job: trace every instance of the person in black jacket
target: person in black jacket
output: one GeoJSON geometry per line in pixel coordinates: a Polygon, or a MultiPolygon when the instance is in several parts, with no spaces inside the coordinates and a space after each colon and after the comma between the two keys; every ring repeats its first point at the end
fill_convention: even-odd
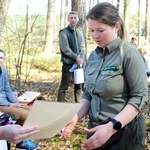
{"type": "MultiPolygon", "coordinates": [[[[62,76],[60,85],[58,93],[57,101],[60,102],[64,102],[65,100],[65,95],[69,85],[72,74],[73,73],[69,72],[69,71],[73,64],[79,65],[83,65],[85,58],[85,42],[83,34],[81,30],[76,27],[77,24],[79,19],[78,20],[78,16],[77,12],[73,11],[72,11],[68,14],[68,18],[69,25],[63,29],[59,31],[59,45],[61,53],[62,71],[62,76]]],[[[82,92],[82,84],[74,84],[74,92],[75,102],[79,102],[82,92]]]]}

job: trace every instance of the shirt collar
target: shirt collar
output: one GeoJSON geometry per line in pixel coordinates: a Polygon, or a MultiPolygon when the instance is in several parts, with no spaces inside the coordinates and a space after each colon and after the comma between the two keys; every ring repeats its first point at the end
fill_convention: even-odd
{"type": "Polygon", "coordinates": [[[100,53],[103,55],[107,55],[105,54],[109,53],[108,48],[107,47],[103,48],[97,47],[95,50],[97,54],[101,54],[100,53]]]}
{"type": "Polygon", "coordinates": [[[108,49],[109,53],[114,52],[112,51],[116,50],[119,45],[121,41],[121,39],[122,38],[118,37],[117,38],[105,47],[108,49]]]}
{"type": "Polygon", "coordinates": [[[78,31],[78,30],[77,26],[74,31],[70,26],[69,24],[67,28],[69,29],[67,30],[70,30],[72,32],[78,31]]]}
{"type": "Polygon", "coordinates": [[[95,50],[97,54],[102,53],[104,55],[108,54],[106,53],[111,53],[112,52],[118,47],[121,41],[121,39],[122,38],[118,37],[116,39],[109,44],[104,48],[97,47],[95,50]]]}

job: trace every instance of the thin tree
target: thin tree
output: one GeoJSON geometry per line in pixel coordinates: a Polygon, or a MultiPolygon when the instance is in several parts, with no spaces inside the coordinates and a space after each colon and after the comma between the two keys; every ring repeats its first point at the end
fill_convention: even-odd
{"type": "Polygon", "coordinates": [[[64,0],[61,0],[60,3],[61,3],[60,14],[60,29],[64,28],[65,21],[63,21],[67,19],[65,18],[64,17],[64,0]]]}
{"type": "Polygon", "coordinates": [[[68,0],[66,0],[65,5],[65,10],[64,19],[65,17],[64,22],[64,28],[67,24],[68,23],[66,17],[67,19],[68,12],[69,10],[68,5],[68,3],[69,5],[68,0]]]}
{"type": "Polygon", "coordinates": [[[117,0],[117,8],[119,12],[120,3],[120,0],[117,0]]]}
{"type": "MultiPolygon", "coordinates": [[[[27,0],[26,9],[27,7],[26,11],[26,15],[25,20],[26,18],[25,24],[25,28],[24,35],[23,39],[20,44],[17,58],[15,58],[16,75],[15,88],[20,89],[22,89],[24,86],[28,77],[29,75],[29,73],[33,64],[33,61],[36,53],[36,49],[34,52],[31,64],[29,66],[28,63],[28,58],[30,51],[30,41],[29,43],[30,39],[30,35],[33,31],[34,26],[37,19],[39,15],[35,16],[34,20],[33,17],[31,22],[30,16],[31,16],[30,12],[30,8],[31,0],[27,0]],[[21,85],[22,69],[23,61],[25,57],[26,55],[26,69],[25,76],[24,85],[22,83],[21,85]]],[[[18,36],[19,38],[19,35],[18,36]]]]}
{"type": "Polygon", "coordinates": [[[79,17],[79,21],[77,26],[82,29],[82,31],[86,42],[86,21],[85,17],[86,13],[86,0],[72,0],[72,7],[71,7],[73,11],[79,12],[78,13],[79,17]]]}
{"type": "MultiPolygon", "coordinates": [[[[6,23],[6,20],[7,16],[9,7],[11,0],[0,0],[0,46],[3,40],[2,39],[2,34],[4,27],[6,23]]],[[[7,66],[8,67],[10,68],[10,65],[12,64],[8,63],[7,66]]]]}
{"type": "Polygon", "coordinates": [[[149,11],[150,7],[149,9],[150,5],[149,7],[150,0],[146,0],[146,7],[145,20],[145,38],[148,42],[149,40],[149,28],[150,28],[149,24],[150,26],[149,21],[150,21],[149,18],[149,13],[150,9],[149,11]]]}
{"type": "Polygon", "coordinates": [[[130,0],[124,0],[124,22],[126,26],[128,32],[129,29],[129,12],[130,0]]]}
{"type": "Polygon", "coordinates": [[[141,1],[139,0],[138,1],[138,47],[142,46],[141,45],[141,6],[140,8],[141,4],[140,6],[141,1]]]}
{"type": "Polygon", "coordinates": [[[89,0],[89,8],[88,9],[90,10],[92,4],[92,0],[89,0]]]}
{"type": "Polygon", "coordinates": [[[11,0],[0,0],[0,38],[4,27],[6,18],[7,16],[9,7],[11,0]]]}
{"type": "Polygon", "coordinates": [[[54,29],[53,31],[54,27],[54,20],[55,16],[54,18],[55,13],[53,12],[55,12],[54,9],[54,0],[48,0],[48,4],[47,15],[46,28],[45,43],[44,53],[51,55],[53,52],[53,41],[54,29]]]}
{"type": "Polygon", "coordinates": [[[86,33],[85,28],[86,30],[86,23],[85,19],[86,9],[86,4],[85,0],[72,0],[72,10],[78,12],[79,17],[79,21],[77,26],[82,29],[83,33],[85,34],[86,33]]]}
{"type": "Polygon", "coordinates": [[[93,7],[95,4],[95,0],[93,0],[93,5],[92,3],[93,7]]]}

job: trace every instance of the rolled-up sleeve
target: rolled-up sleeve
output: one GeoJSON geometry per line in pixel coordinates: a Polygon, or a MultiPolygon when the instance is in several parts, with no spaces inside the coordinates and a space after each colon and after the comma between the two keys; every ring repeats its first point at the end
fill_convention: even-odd
{"type": "Polygon", "coordinates": [[[86,91],[82,94],[82,99],[87,99],[85,100],[91,101],[91,97],[92,98],[90,94],[86,91]]]}
{"type": "Polygon", "coordinates": [[[140,111],[146,103],[148,99],[148,86],[147,81],[146,70],[143,57],[142,57],[140,53],[134,49],[130,49],[125,55],[123,60],[124,62],[124,69],[125,77],[127,81],[128,85],[130,89],[130,98],[128,102],[128,104],[130,104],[137,108],[140,111]]]}

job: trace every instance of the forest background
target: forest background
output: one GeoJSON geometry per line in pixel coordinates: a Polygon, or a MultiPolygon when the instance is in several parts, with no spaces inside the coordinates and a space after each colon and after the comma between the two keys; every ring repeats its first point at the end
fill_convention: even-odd
{"type": "MultiPolygon", "coordinates": [[[[90,36],[86,22],[85,17],[89,9],[99,2],[109,2],[115,5],[118,9],[125,23],[128,33],[127,41],[130,41],[131,37],[136,37],[136,42],[138,47],[141,47],[145,44],[149,46],[150,36],[149,37],[150,31],[150,19],[149,21],[150,13],[150,0],[0,0],[0,49],[3,49],[5,51],[7,58],[5,63],[5,67],[7,68],[9,75],[12,89],[17,89],[20,94],[25,91],[34,91],[41,92],[41,96],[38,99],[50,101],[56,101],[57,93],[61,76],[60,49],[59,51],[58,36],[59,30],[63,28],[68,25],[67,18],[67,14],[72,10],[78,11],[79,16],[79,20],[78,27],[82,29],[86,42],[87,58],[89,54],[96,46],[92,40],[90,36]]],[[[79,149],[80,145],[85,138],[85,134],[83,128],[86,124],[86,118],[78,126],[70,140],[63,141],[56,138],[48,139],[40,142],[40,146],[42,150],[59,149],[71,150],[72,149],[79,149]]],[[[74,102],[73,92],[71,84],[66,96],[67,102],[74,102]]]]}
{"type": "MultiPolygon", "coordinates": [[[[43,81],[41,72],[40,74],[32,73],[34,68],[41,70],[45,70],[49,72],[48,77],[53,75],[49,71],[54,69],[53,65],[45,66],[51,63],[49,61],[56,61],[54,64],[60,60],[60,53],[58,41],[58,36],[59,30],[63,28],[68,25],[67,19],[67,15],[69,11],[74,10],[78,12],[79,16],[79,20],[78,27],[82,29],[85,37],[87,49],[87,56],[90,51],[94,49],[94,47],[90,48],[93,44],[94,45],[87,28],[85,17],[89,9],[99,2],[109,2],[115,5],[118,9],[125,23],[128,33],[127,41],[129,41],[132,36],[136,37],[138,47],[142,47],[145,42],[149,44],[149,33],[150,35],[149,26],[149,18],[150,0],[88,0],[90,1],[82,0],[36,0],[6,0],[4,1],[0,0],[0,39],[0,48],[6,52],[7,56],[6,66],[9,72],[10,78],[14,79],[15,83],[13,88],[24,89],[29,77],[32,77],[34,82],[39,81],[34,77],[37,76],[40,78],[40,81],[43,81]],[[37,61],[42,63],[37,63],[37,61]]],[[[56,69],[61,69],[61,64],[58,66],[54,65],[56,69]]],[[[54,78],[57,71],[52,71],[54,78]]],[[[60,77],[60,74],[57,75],[60,77]]]]}

